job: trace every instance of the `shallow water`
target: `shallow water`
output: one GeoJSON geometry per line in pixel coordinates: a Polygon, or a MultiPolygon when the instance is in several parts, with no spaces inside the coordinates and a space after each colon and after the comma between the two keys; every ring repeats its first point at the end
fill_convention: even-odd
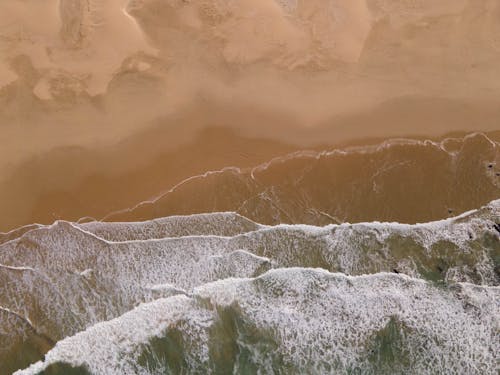
{"type": "Polygon", "coordinates": [[[440,142],[418,141],[409,139],[391,140],[377,145],[333,150],[313,151],[300,151],[273,159],[252,168],[226,168],[209,172],[184,180],[157,197],[128,209],[107,215],[104,220],[120,221],[142,220],[175,214],[187,214],[216,211],[235,211],[254,220],[268,224],[285,223],[301,223],[322,224],[345,222],[374,221],[394,221],[412,223],[435,220],[479,207],[498,197],[500,192],[500,145],[483,134],[472,134],[463,138],[448,138],[440,142]]]}
{"type": "MultiPolygon", "coordinates": [[[[500,84],[499,3],[489,0],[457,0],[400,2],[396,0],[358,0],[242,1],[204,0],[195,2],[147,0],[46,0],[5,0],[0,3],[0,212],[0,230],[5,231],[36,222],[49,224],[58,219],[75,220],[88,216],[98,219],[113,211],[128,208],[168,190],[187,178],[226,167],[249,168],[298,150],[330,151],[354,143],[362,145],[399,137],[439,140],[450,133],[498,132],[500,84]]],[[[377,208],[371,216],[382,213],[376,220],[427,221],[444,217],[441,203],[430,215],[394,219],[377,208]]],[[[479,207],[497,196],[451,207],[458,212],[479,207]]],[[[418,161],[441,167],[441,160],[430,158],[418,161]]],[[[344,163],[339,168],[361,168],[354,161],[344,163]]],[[[346,220],[375,220],[349,214],[346,220]]]]}
{"type": "Polygon", "coordinates": [[[500,303],[500,2],[493,0],[43,0],[1,0],[0,5],[0,375],[227,374],[498,374],[500,303]]]}
{"type": "Polygon", "coordinates": [[[144,304],[117,319],[97,325],[60,343],[46,357],[46,361],[17,374],[64,374],[69,366],[76,367],[75,373],[144,374],[177,373],[337,373],[493,373],[496,367],[495,356],[498,349],[498,339],[496,332],[498,288],[460,284],[444,288],[404,276],[384,273],[367,276],[349,277],[316,269],[291,268],[274,270],[252,279],[228,279],[196,288],[191,294],[171,297],[144,304]]]}
{"type": "MultiPolygon", "coordinates": [[[[435,293],[447,295],[458,286],[490,295],[498,290],[500,249],[498,226],[500,219],[500,202],[494,201],[487,206],[452,219],[417,225],[387,223],[335,224],[323,227],[303,225],[284,225],[270,226],[258,224],[235,213],[219,213],[172,217],[144,222],[120,223],[93,222],[78,224],[62,222],[29,230],[0,245],[0,272],[4,287],[1,297],[3,371],[27,365],[65,337],[85,331],[82,335],[96,345],[104,338],[99,323],[115,318],[118,326],[131,328],[134,313],[126,312],[148,301],[154,306],[165,303],[176,311],[179,297],[186,304],[180,316],[201,313],[193,305],[198,288],[209,288],[213,281],[227,279],[221,290],[267,273],[270,269],[280,269],[285,275],[297,267],[307,274],[329,275],[327,271],[313,271],[317,268],[354,276],[345,280],[358,280],[355,275],[373,274],[376,279],[402,282],[396,295],[418,305],[420,300],[405,289],[405,283],[416,283],[435,293]],[[17,360],[12,354],[21,352],[31,354],[17,360]],[[132,320],[125,324],[119,323],[123,313],[132,320]]],[[[376,371],[378,365],[393,368],[386,358],[399,345],[392,342],[396,323],[398,333],[407,324],[399,320],[403,311],[412,310],[400,300],[386,316],[390,339],[382,337],[375,359],[358,359],[359,351],[369,352],[368,347],[347,341],[342,343],[348,365],[328,354],[332,344],[329,339],[315,349],[307,349],[321,357],[306,363],[285,363],[282,357],[265,358],[270,347],[287,351],[304,342],[293,334],[286,343],[277,342],[275,322],[267,321],[269,333],[260,333],[260,328],[251,325],[241,329],[252,330],[245,334],[238,331],[239,307],[246,297],[227,312],[218,308],[203,310],[201,321],[190,322],[196,330],[216,331],[218,348],[211,348],[213,340],[202,345],[181,322],[170,323],[158,334],[149,333],[139,326],[135,330],[143,339],[128,338],[131,345],[128,349],[122,339],[101,345],[109,350],[120,344],[128,354],[105,355],[109,358],[93,359],[91,352],[76,354],[76,349],[59,349],[67,341],[61,341],[51,353],[54,362],[88,367],[92,373],[103,373],[104,369],[118,373],[202,372],[211,369],[217,373],[219,366],[239,372],[265,371],[266,366],[286,366],[277,371],[300,372],[311,365],[311,371],[324,372],[326,363],[332,366],[331,371],[376,371]],[[214,350],[232,353],[233,359],[199,358],[200,353],[214,350]],[[195,340],[196,348],[186,347],[185,340],[195,340]],[[241,336],[251,332],[253,336],[240,342],[241,336]],[[272,335],[267,344],[266,334],[272,335]],[[142,347],[151,340],[151,346],[142,347]]],[[[414,372],[437,354],[431,351],[415,357],[414,348],[410,348],[404,363],[392,364],[414,372]]],[[[352,294],[353,303],[359,303],[363,289],[344,290],[341,282],[338,293],[352,294]]],[[[272,295],[295,296],[297,292],[285,285],[272,290],[272,295]]],[[[393,293],[382,288],[370,298],[377,304],[384,304],[385,296],[393,293]]],[[[260,305],[286,313],[295,303],[286,303],[287,308],[260,301],[260,305]]],[[[491,368],[491,360],[474,359],[462,369],[468,369],[479,364],[491,368]]],[[[302,317],[307,322],[311,319],[323,320],[320,305],[316,311],[302,317]]],[[[303,287],[315,295],[323,290],[322,283],[303,287]]],[[[439,346],[439,356],[449,356],[442,360],[454,362],[452,353],[439,346]]],[[[428,339],[417,334],[409,345],[420,345],[428,339]]],[[[451,293],[450,297],[466,312],[470,309],[451,293]]],[[[302,296],[306,305],[312,308],[324,298],[307,302],[307,296],[302,296]]],[[[350,330],[366,319],[359,317],[360,321],[345,323],[350,330]]],[[[499,346],[493,335],[488,339],[492,350],[499,346]]],[[[491,300],[488,306],[494,320],[496,306],[491,300]]],[[[307,335],[312,337],[321,333],[313,328],[307,335]]],[[[403,332],[393,340],[403,340],[408,333],[403,332]]],[[[372,320],[379,314],[365,312],[372,320]]],[[[156,323],[148,321],[151,329],[157,329],[156,323]]],[[[55,373],[65,373],[55,364],[55,373]]],[[[304,354],[300,361],[310,358],[304,354]]],[[[279,328],[287,331],[292,326],[279,328]]]]}
{"type": "Polygon", "coordinates": [[[320,151],[305,150],[287,154],[249,168],[230,167],[191,177],[151,200],[105,216],[105,221],[57,221],[51,225],[31,224],[0,235],[0,374],[28,367],[26,374],[296,373],[494,373],[494,355],[500,346],[494,327],[499,315],[497,300],[500,281],[500,209],[499,144],[485,134],[478,133],[436,141],[397,139],[371,145],[320,151]],[[211,299],[201,296],[211,290],[211,299]]]}

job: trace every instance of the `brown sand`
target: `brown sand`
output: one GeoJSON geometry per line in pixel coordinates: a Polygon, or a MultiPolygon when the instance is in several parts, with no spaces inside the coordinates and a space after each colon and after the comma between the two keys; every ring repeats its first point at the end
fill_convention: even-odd
{"type": "Polygon", "coordinates": [[[378,145],[349,148],[327,152],[302,151],[278,158],[254,168],[240,169],[231,168],[189,179],[171,189],[157,199],[107,216],[105,220],[122,221],[145,220],[164,216],[205,212],[235,211],[257,222],[275,225],[281,223],[304,223],[315,225],[346,222],[395,221],[408,223],[427,222],[467,211],[486,204],[500,195],[500,144],[492,141],[481,133],[461,138],[449,138],[441,142],[417,141],[410,140],[388,141],[378,145]]]}
{"type": "Polygon", "coordinates": [[[396,0],[301,0],[297,1],[249,0],[234,2],[219,0],[182,1],[178,0],[70,0],[34,1],[8,0],[0,3],[0,230],[36,221],[49,222],[57,218],[75,219],[85,216],[98,216],[115,209],[129,206],[157,194],[189,176],[225,166],[251,166],[296,149],[321,143],[328,147],[351,140],[372,137],[384,138],[407,135],[434,137],[453,131],[486,131],[499,129],[500,93],[500,4],[493,0],[400,1],[396,0]],[[234,129],[218,136],[202,129],[216,125],[234,129]]]}
{"type": "MultiPolygon", "coordinates": [[[[245,200],[273,186],[289,185],[286,175],[295,176],[303,175],[304,167],[291,162],[285,164],[283,169],[269,168],[276,173],[276,178],[235,197],[228,194],[225,200],[223,191],[239,184],[222,178],[213,182],[192,176],[202,175],[207,171],[217,171],[229,166],[242,168],[234,177],[239,181],[247,179],[251,168],[300,149],[295,146],[268,140],[239,136],[227,128],[207,128],[186,145],[145,158],[142,163],[131,159],[127,169],[119,168],[123,159],[117,162],[114,155],[136,155],[147,150],[147,145],[154,145],[153,149],[162,149],[157,143],[165,139],[160,127],[154,131],[138,136],[114,149],[99,153],[83,149],[59,150],[25,163],[4,186],[3,196],[11,198],[5,201],[3,212],[13,212],[8,216],[2,216],[1,224],[7,229],[33,222],[48,223],[61,218],[75,221],[86,216],[100,219],[111,212],[134,206],[140,202],[157,197],[182,181],[193,177],[192,187],[181,187],[173,199],[176,203],[172,206],[170,196],[165,205],[160,199],[152,211],[138,210],[108,217],[109,220],[143,220],[166,215],[216,211],[237,211],[245,200]]],[[[433,220],[480,206],[500,195],[500,178],[496,175],[500,161],[500,147],[490,148],[488,141],[471,146],[460,154],[460,158],[471,162],[452,166],[453,161],[450,155],[434,146],[415,148],[405,146],[391,151],[361,158],[356,154],[325,164],[309,182],[323,187],[329,193],[322,198],[306,188],[305,194],[311,199],[319,198],[315,208],[348,221],[386,220],[412,222],[433,220]],[[398,171],[392,176],[379,175],[384,185],[382,194],[373,195],[372,180],[378,169],[398,171]],[[358,196],[355,202],[346,198],[345,194],[358,196]],[[355,184],[356,192],[348,193],[355,184]],[[365,171],[364,164],[370,165],[365,171]]],[[[289,216],[278,216],[282,222],[299,222],[324,223],[336,220],[319,220],[317,216],[306,213],[312,208],[298,205],[289,216]]],[[[243,214],[261,222],[275,223],[268,210],[252,212],[248,206],[243,214]]],[[[380,139],[372,138],[336,145],[337,150],[350,146],[381,143],[380,139]]],[[[295,203],[298,186],[290,185],[279,198],[283,202],[289,200],[295,203]]],[[[332,145],[322,144],[316,150],[333,150],[332,145]]],[[[491,139],[500,140],[500,133],[489,133],[491,139]]],[[[458,135],[456,148],[460,149],[463,135],[458,135]]]]}

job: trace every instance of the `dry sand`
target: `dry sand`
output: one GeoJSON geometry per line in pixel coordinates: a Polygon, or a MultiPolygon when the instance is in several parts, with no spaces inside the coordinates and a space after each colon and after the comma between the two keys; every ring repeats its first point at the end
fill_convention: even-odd
{"type": "Polygon", "coordinates": [[[500,2],[493,0],[355,0],[242,0],[238,1],[124,0],[5,0],[0,5],[0,231],[35,221],[49,222],[60,217],[71,219],[89,215],[99,216],[111,210],[126,207],[154,195],[190,175],[225,166],[250,166],[289,151],[318,144],[331,145],[369,137],[386,138],[407,135],[436,137],[452,131],[487,131],[500,129],[500,2]],[[203,131],[214,126],[226,128],[222,131],[203,131]]]}

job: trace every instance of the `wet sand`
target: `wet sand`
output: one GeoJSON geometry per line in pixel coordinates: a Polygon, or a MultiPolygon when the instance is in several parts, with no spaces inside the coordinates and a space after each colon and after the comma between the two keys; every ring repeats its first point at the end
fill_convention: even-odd
{"type": "Polygon", "coordinates": [[[156,196],[190,176],[225,167],[251,167],[298,149],[331,149],[347,144],[401,137],[438,139],[451,132],[498,131],[500,84],[499,6],[495,1],[481,0],[442,1],[419,0],[412,6],[395,1],[370,0],[325,2],[321,0],[303,2],[245,1],[238,5],[214,0],[193,3],[178,1],[94,1],[65,0],[44,2],[11,0],[0,5],[0,231],[35,222],[49,223],[58,218],[74,220],[87,216],[99,217],[156,196]],[[45,22],[34,22],[42,14],[45,22]]]}
{"type": "MultiPolygon", "coordinates": [[[[0,209],[3,214],[0,218],[0,230],[4,231],[32,223],[48,224],[58,219],[75,220],[87,217],[99,219],[114,211],[132,207],[141,202],[155,198],[187,178],[229,167],[247,169],[299,150],[329,151],[355,145],[366,146],[379,143],[392,137],[378,137],[348,138],[342,142],[331,142],[326,140],[337,139],[334,134],[323,136],[324,142],[314,142],[294,143],[280,142],[273,137],[259,138],[228,127],[209,127],[192,133],[159,125],[110,147],[63,147],[41,154],[15,166],[0,182],[0,209]],[[171,141],[172,137],[177,137],[177,141],[171,141]]],[[[391,126],[397,135],[401,106],[396,104],[393,111],[381,110],[368,114],[362,114],[339,121],[339,127],[349,133],[358,126],[362,126],[368,118],[386,126],[385,130],[390,134],[391,126]]],[[[426,216],[390,215],[383,218],[398,221],[414,221],[438,219],[447,215],[441,206],[442,214],[430,214],[426,216]]],[[[472,198],[466,206],[453,207],[456,211],[474,208],[476,203],[483,204],[496,197],[489,193],[476,199],[472,196],[463,197],[464,202],[472,198]]],[[[349,165],[348,161],[345,165],[334,166],[329,172],[341,175],[349,165]]],[[[361,214],[344,218],[348,220],[371,219],[373,214],[365,215],[361,214]]],[[[422,186],[421,200],[431,193],[431,187],[422,186]]],[[[488,136],[495,141],[500,139],[499,132],[488,132],[488,136]]],[[[193,209],[181,212],[186,213],[202,212],[203,208],[193,205],[193,209]]],[[[127,220],[151,218],[151,214],[147,216],[127,216],[127,220]]],[[[465,123],[474,114],[462,112],[465,123]]],[[[425,118],[428,114],[420,105],[415,105],[425,118]]],[[[409,135],[408,139],[430,139],[423,136],[409,135]]],[[[160,215],[180,213],[175,210],[156,213],[160,215]]],[[[464,184],[473,186],[477,181],[464,179],[464,184]]],[[[370,184],[370,176],[366,176],[366,180],[359,182],[366,186],[370,184]]],[[[237,210],[229,204],[218,209],[237,210]]],[[[449,135],[464,137],[465,132],[456,132],[449,135]]],[[[443,175],[443,184],[452,183],[443,175]]],[[[454,119],[458,115],[450,110],[450,117],[454,119]]],[[[435,119],[440,121],[446,118],[444,114],[435,119]]],[[[477,164],[478,172],[483,170],[483,165],[477,164]]],[[[415,199],[408,191],[408,200],[415,199]]],[[[392,162],[397,162],[398,156],[394,155],[392,162]]],[[[192,121],[184,119],[181,123],[186,124],[192,121]]],[[[498,156],[498,150],[497,155],[491,157],[492,163],[498,156]]],[[[447,137],[430,138],[437,140],[447,137]]],[[[436,173],[444,172],[436,168],[436,173]]],[[[430,125],[436,122],[426,121],[430,125]]],[[[401,213],[405,205],[401,205],[401,213]]],[[[481,153],[481,147],[476,152],[481,153]]]]}
{"type": "MultiPolygon", "coordinates": [[[[169,151],[168,140],[161,128],[119,145],[106,152],[98,152],[75,148],[58,150],[25,163],[2,185],[2,208],[1,227],[4,231],[34,222],[48,224],[58,219],[77,220],[87,217],[112,220],[143,220],[175,214],[220,211],[236,211],[245,199],[259,191],[280,186],[294,176],[298,178],[304,171],[304,166],[294,164],[293,159],[300,161],[300,147],[276,141],[242,136],[227,128],[214,127],[203,130],[185,144],[169,151]],[[225,198],[218,193],[233,188],[234,181],[219,178],[215,184],[202,176],[208,171],[220,171],[227,167],[238,168],[236,179],[246,180],[251,169],[291,154],[290,159],[281,169],[270,168],[275,178],[241,195],[234,201],[229,193],[225,198]],[[186,179],[192,179],[191,187],[181,187],[175,206],[161,209],[162,203],[145,215],[141,210],[123,215],[108,215],[112,212],[133,207],[142,202],[157,198],[186,179]],[[133,155],[143,155],[139,161],[133,155]],[[213,202],[219,198],[219,205],[213,202]]],[[[326,197],[311,191],[306,192],[309,198],[318,200],[316,208],[321,211],[335,211],[333,204],[339,207],[352,206],[349,210],[342,209],[336,214],[344,221],[382,220],[413,222],[434,220],[471,209],[497,197],[500,192],[498,172],[500,152],[498,146],[492,149],[481,135],[477,144],[469,140],[470,148],[459,153],[463,163],[452,167],[452,157],[442,150],[436,150],[436,146],[416,147],[407,146],[393,147],[393,151],[375,153],[373,157],[362,157],[356,152],[335,162],[330,161],[318,170],[315,184],[320,185],[329,192],[326,197]],[[382,195],[373,195],[373,178],[379,171],[384,185],[382,195]],[[356,201],[342,196],[348,193],[354,180],[360,195],[356,201]],[[392,167],[404,175],[385,176],[382,172],[392,167]],[[394,208],[385,214],[381,211],[386,205],[394,208]],[[478,182],[484,180],[482,191],[477,190],[478,182]],[[409,165],[403,168],[396,168],[402,161],[409,165]],[[450,198],[450,189],[455,189],[454,198],[450,198]],[[422,163],[433,168],[422,168],[422,163]]],[[[345,150],[355,146],[370,150],[370,145],[382,144],[380,138],[366,138],[334,145],[323,144],[308,148],[315,157],[322,151],[345,150]]],[[[336,221],[328,217],[307,219],[306,207],[299,207],[291,211],[305,210],[294,219],[278,216],[285,222],[311,221],[317,224],[336,221]]],[[[269,215],[249,212],[249,208],[243,213],[259,222],[276,223],[269,215]]],[[[295,201],[297,192],[292,190],[279,199],[295,201]]],[[[457,132],[457,151],[461,150],[464,135],[457,132]]],[[[499,132],[488,133],[491,140],[500,140],[499,132]]]]}
{"type": "MultiPolygon", "coordinates": [[[[342,370],[417,373],[440,362],[441,372],[486,373],[494,367],[498,344],[490,315],[500,279],[499,253],[500,139],[500,4],[498,0],[6,0],[0,1],[0,350],[0,373],[9,373],[45,358],[45,373],[125,373],[121,365],[151,371],[188,365],[181,357],[192,342],[203,345],[223,372],[239,372],[251,345],[264,343],[262,357],[284,350],[292,354],[299,373],[312,352],[326,355],[334,343],[345,345],[316,362],[332,371],[332,364],[344,365],[351,347],[355,349],[353,364],[359,363],[361,330],[366,336],[366,365],[342,370]],[[253,318],[269,309],[261,323],[278,316],[281,324],[261,327],[250,321],[250,341],[240,348],[242,313],[213,306],[222,319],[210,329],[208,346],[184,324],[168,316],[168,297],[179,297],[192,306],[179,313],[183,320],[199,310],[195,290],[218,280],[229,283],[213,295],[232,291],[239,279],[256,286],[260,294],[233,301],[238,304],[256,301],[256,308],[243,314],[253,318]],[[276,327],[291,334],[289,342],[267,345],[276,327]],[[329,294],[330,300],[321,295],[327,279],[338,280],[329,294]],[[263,281],[270,284],[269,300],[263,304],[263,281]],[[364,327],[366,321],[378,322],[387,317],[389,324],[364,327]],[[59,348],[78,363],[57,358],[59,348]],[[389,315],[387,295],[397,296],[389,315]],[[324,347],[315,344],[337,330],[324,347]],[[381,222],[419,223],[447,219],[415,226],[381,222]],[[297,315],[306,318],[297,335],[297,315]],[[143,308],[153,315],[133,317],[143,308]],[[161,298],[166,304],[141,305],[161,298]],[[281,305],[278,297],[296,296],[281,305]],[[168,323],[161,336],[156,329],[168,323]],[[141,342],[128,334],[135,330],[141,342]],[[406,321],[410,310],[416,319],[406,321]]],[[[286,363],[276,357],[277,372],[286,363]]]]}
{"type": "Polygon", "coordinates": [[[415,223],[436,220],[473,209],[495,199],[500,194],[500,144],[491,140],[483,134],[474,134],[461,138],[447,138],[439,142],[408,140],[391,140],[370,146],[338,148],[333,150],[309,151],[300,151],[276,158],[253,168],[226,168],[190,178],[176,185],[152,201],[147,201],[132,208],[108,215],[104,220],[121,221],[149,220],[156,217],[203,212],[235,211],[251,219],[262,223],[274,225],[281,223],[304,223],[315,225],[348,222],[369,222],[373,221],[415,223]]]}

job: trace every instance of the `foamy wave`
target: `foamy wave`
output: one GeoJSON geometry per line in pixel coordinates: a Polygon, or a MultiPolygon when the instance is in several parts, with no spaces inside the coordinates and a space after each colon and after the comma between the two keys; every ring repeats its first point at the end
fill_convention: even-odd
{"type": "Polygon", "coordinates": [[[353,277],[313,269],[296,268],[273,270],[255,279],[229,279],[205,285],[195,289],[192,296],[177,296],[142,305],[119,318],[96,325],[83,332],[59,342],[46,356],[45,361],[37,363],[16,375],[38,374],[50,368],[53,374],[61,374],[70,366],[96,374],[156,374],[170,371],[212,373],[238,372],[269,373],[284,371],[291,373],[348,373],[354,371],[367,374],[384,373],[391,369],[397,373],[494,374],[496,367],[495,357],[500,348],[500,343],[496,331],[499,321],[499,311],[496,302],[500,296],[500,288],[458,284],[449,288],[440,288],[426,282],[400,275],[387,274],[353,277]],[[168,354],[177,356],[175,363],[168,354]]]}
{"type": "Polygon", "coordinates": [[[0,295],[0,306],[16,314],[0,313],[0,331],[4,333],[0,345],[0,356],[9,356],[15,341],[35,333],[45,342],[56,342],[96,324],[116,317],[143,303],[176,295],[190,296],[201,285],[223,279],[256,277],[272,268],[309,267],[353,275],[373,274],[383,272],[402,273],[440,284],[466,282],[487,285],[500,285],[498,259],[499,245],[500,199],[483,208],[449,219],[424,224],[370,223],[331,225],[323,227],[304,225],[261,225],[234,213],[219,213],[174,217],[134,223],[105,223],[97,222],[78,224],[60,221],[52,225],[30,230],[0,246],[0,280],[4,286],[0,295]]]}

